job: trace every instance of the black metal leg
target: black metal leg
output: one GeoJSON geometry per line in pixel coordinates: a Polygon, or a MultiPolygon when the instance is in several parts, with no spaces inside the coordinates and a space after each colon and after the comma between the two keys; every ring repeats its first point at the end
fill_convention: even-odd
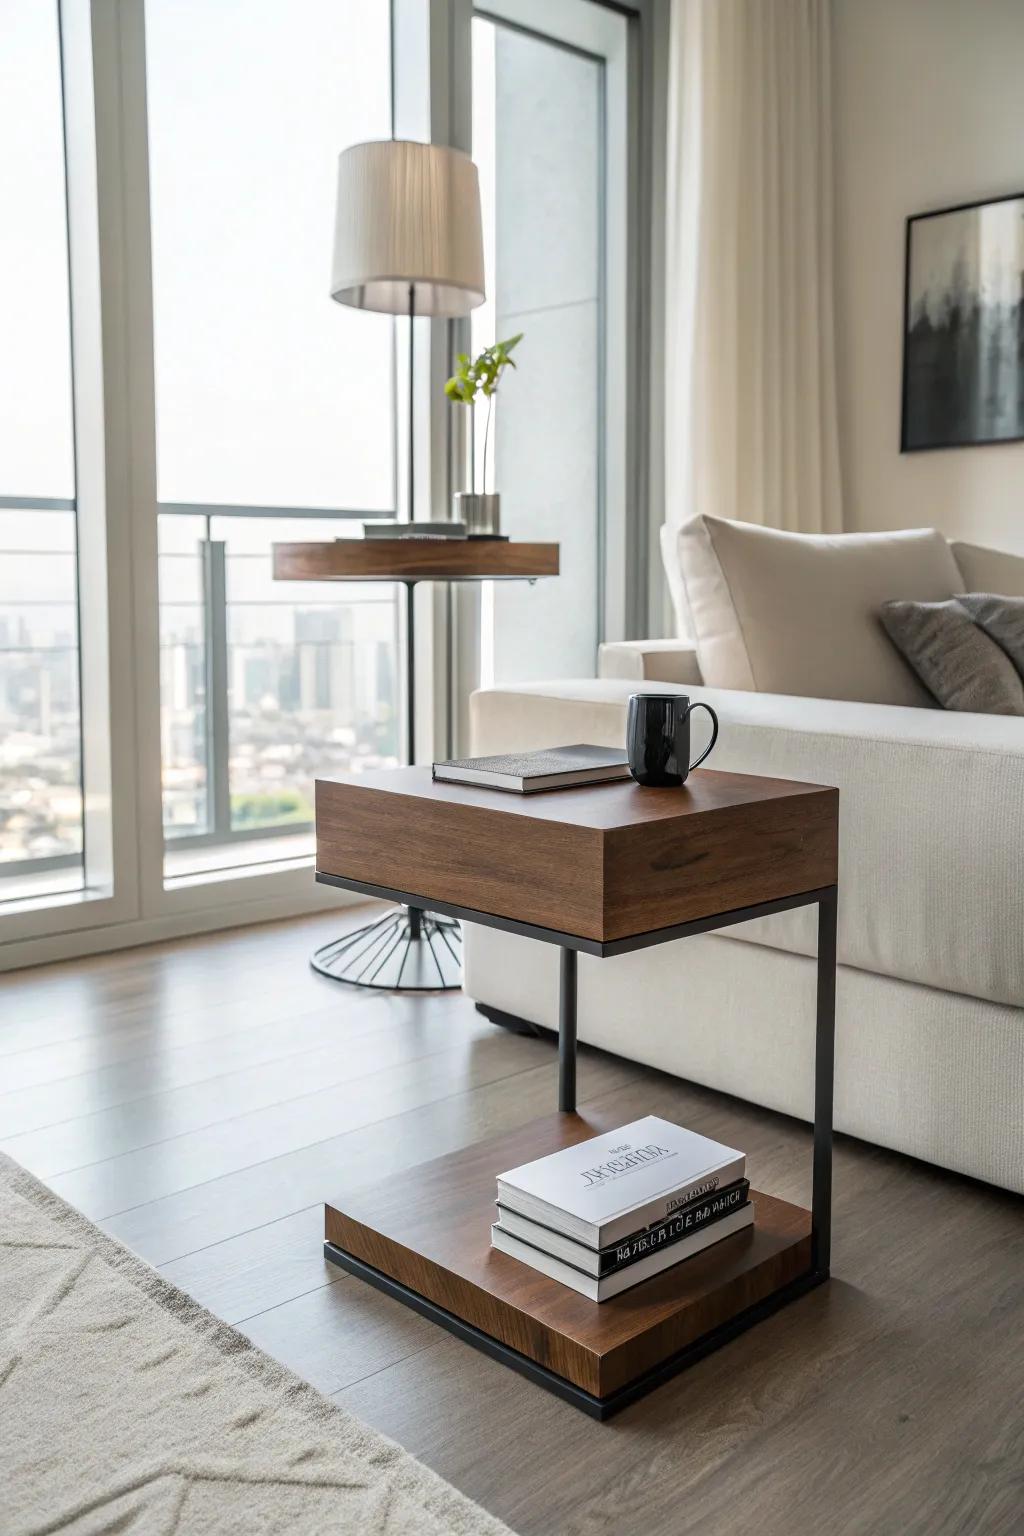
{"type": "Polygon", "coordinates": [[[559,1038],[559,1111],[574,1112],[576,1107],[577,1002],[577,954],[574,949],[560,948],[559,1038]]]}
{"type": "Polygon", "coordinates": [[[812,1187],[812,1268],[818,1274],[827,1276],[830,1264],[832,1172],[834,1047],[835,1025],[837,922],[837,888],[833,887],[818,903],[817,986],[815,1057],[813,1176],[812,1187]]]}
{"type": "MultiPolygon", "coordinates": [[[[834,885],[704,919],[583,950],[603,957],[723,927],[771,912],[812,905],[818,906],[818,937],[814,1089],[813,1177],[810,1267],[736,1313],[606,1397],[595,1397],[548,1368],[413,1290],[393,1277],[327,1241],[324,1256],[473,1344],[599,1418],[605,1418],[770,1315],[828,1280],[830,1257],[838,890],[834,885]]],[[[574,1113],[576,1097],[578,945],[587,943],[577,935],[523,924],[446,903],[448,917],[475,921],[557,945],[560,957],[559,1008],[559,1110],[574,1113]]],[[[411,894],[329,876],[327,881],[366,894],[407,903],[418,899],[411,894]]],[[[477,1011],[505,1027],[532,1030],[530,1024],[480,1003],[477,1011]]],[[[376,931],[359,955],[376,954],[382,940],[376,931]]],[[[424,927],[436,920],[436,912],[423,913],[424,927]]]]}

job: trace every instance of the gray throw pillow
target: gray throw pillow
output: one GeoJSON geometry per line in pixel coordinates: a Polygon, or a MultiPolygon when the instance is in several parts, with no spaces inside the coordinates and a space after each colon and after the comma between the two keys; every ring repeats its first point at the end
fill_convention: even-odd
{"type": "Polygon", "coordinates": [[[955,599],[936,602],[892,601],[883,604],[879,612],[885,631],[930,692],[944,708],[952,710],[1024,716],[1024,682],[1002,649],[974,622],[965,608],[955,599]]]}
{"type": "Polygon", "coordinates": [[[1007,654],[1019,675],[1024,679],[1024,597],[1012,597],[986,593],[971,593],[957,596],[956,601],[962,605],[976,624],[1007,654]]]}

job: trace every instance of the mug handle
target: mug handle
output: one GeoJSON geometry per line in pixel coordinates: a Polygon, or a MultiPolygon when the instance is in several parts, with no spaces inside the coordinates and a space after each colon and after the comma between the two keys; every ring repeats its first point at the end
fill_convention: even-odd
{"type": "Polygon", "coordinates": [[[691,705],[687,713],[687,718],[698,708],[703,708],[711,715],[712,725],[712,734],[710,742],[705,750],[689,767],[688,772],[695,768],[706,759],[716,744],[719,728],[718,718],[713,708],[701,700],[691,705]]]}

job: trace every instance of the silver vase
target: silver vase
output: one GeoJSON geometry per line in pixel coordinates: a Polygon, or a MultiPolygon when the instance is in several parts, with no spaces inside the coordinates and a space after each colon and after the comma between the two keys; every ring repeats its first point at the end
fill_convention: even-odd
{"type": "Polygon", "coordinates": [[[459,492],[454,495],[454,519],[465,524],[468,537],[493,537],[500,534],[500,495],[496,493],[459,492]]]}

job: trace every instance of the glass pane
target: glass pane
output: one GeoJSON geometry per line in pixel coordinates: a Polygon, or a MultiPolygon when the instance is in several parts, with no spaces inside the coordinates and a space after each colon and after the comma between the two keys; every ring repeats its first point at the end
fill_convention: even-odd
{"type": "Polygon", "coordinates": [[[72,512],[0,511],[0,900],[69,886],[66,871],[55,880],[52,871],[76,864],[78,884],[81,878],[82,816],[77,614],[74,535],[75,518],[72,512]],[[32,875],[33,867],[49,871],[48,879],[32,875]]]}
{"type": "Polygon", "coordinates": [[[232,833],[243,834],[312,823],[314,778],[362,767],[393,766],[398,760],[397,611],[392,587],[382,584],[349,585],[277,583],[272,578],[270,545],[278,540],[351,536],[352,527],[321,521],[309,526],[293,520],[213,518],[210,535],[226,543],[230,808],[232,833]]]}
{"type": "Polygon", "coordinates": [[[161,735],[164,834],[168,838],[194,835],[208,831],[207,773],[206,668],[202,548],[206,533],[205,517],[162,515],[159,520],[161,735]]]}
{"type": "Polygon", "coordinates": [[[0,496],[74,498],[74,483],[69,308],[60,55],[56,0],[0,0],[0,263],[0,496]]]}
{"type": "Polygon", "coordinates": [[[157,406],[158,490],[162,502],[387,510],[394,507],[392,321],[336,305],[328,296],[337,155],[349,143],[390,136],[389,6],[381,0],[146,0],[147,58],[157,406]]]}
{"type": "MultiPolygon", "coordinates": [[[[60,51],[56,0],[0,0],[0,220],[0,496],[73,500],[75,496],[69,302],[60,51]]],[[[81,887],[83,840],[75,513],[9,508],[0,512],[0,902],[81,887]]]]}
{"type": "Polygon", "coordinates": [[[494,584],[484,600],[484,683],[594,674],[598,636],[601,544],[601,470],[599,416],[601,393],[603,64],[597,59],[478,17],[473,21],[473,146],[480,173],[490,299],[474,313],[473,350],[523,331],[515,372],[503,379],[496,408],[493,488],[501,492],[503,530],[519,539],[558,540],[561,545],[561,576],[554,582],[494,584]]]}

